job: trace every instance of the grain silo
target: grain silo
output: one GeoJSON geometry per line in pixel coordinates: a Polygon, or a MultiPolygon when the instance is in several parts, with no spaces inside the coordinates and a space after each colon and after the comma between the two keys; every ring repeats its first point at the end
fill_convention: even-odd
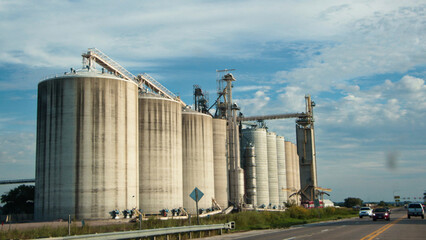
{"type": "MultiPolygon", "coordinates": [[[[300,179],[300,172],[299,157],[297,153],[297,146],[294,144],[292,144],[292,149],[294,165],[295,181],[294,184],[297,191],[300,191],[301,184],[300,179]]],[[[297,203],[300,204],[300,197],[298,194],[297,199],[297,203]]]]}
{"type": "Polygon", "coordinates": [[[276,133],[271,132],[267,132],[267,146],[268,168],[268,176],[269,190],[269,194],[270,204],[274,207],[278,207],[279,203],[278,182],[278,177],[277,156],[276,133]]]}
{"type": "Polygon", "coordinates": [[[213,145],[214,167],[214,185],[215,189],[214,193],[217,203],[223,208],[228,207],[228,183],[227,158],[227,154],[226,147],[227,149],[226,140],[226,126],[227,122],[223,119],[212,119],[213,129],[213,145]]]}
{"type": "Polygon", "coordinates": [[[211,116],[190,110],[191,109],[187,109],[182,112],[182,150],[183,172],[183,207],[192,214],[196,213],[195,201],[189,196],[196,187],[204,193],[204,195],[198,204],[199,208],[210,208],[212,205],[212,198],[214,198],[214,186],[213,141],[212,118],[211,116]]]}
{"type": "Polygon", "coordinates": [[[295,198],[293,197],[290,198],[289,196],[294,193],[296,189],[294,185],[294,174],[295,176],[293,165],[294,165],[293,158],[292,147],[292,143],[288,141],[285,141],[285,145],[286,171],[286,175],[288,200],[291,202],[291,200],[295,201],[295,198]]]}
{"type": "Polygon", "coordinates": [[[153,94],[146,93],[139,96],[139,206],[145,214],[157,214],[163,209],[169,209],[178,208],[183,206],[182,170],[182,115],[181,104],[176,101],[153,94]]]}
{"type": "Polygon", "coordinates": [[[242,156],[244,160],[245,185],[246,204],[250,204],[254,207],[257,207],[257,203],[256,182],[256,165],[255,150],[254,146],[250,143],[242,149],[244,149],[242,156]]]}
{"type": "Polygon", "coordinates": [[[287,202],[287,190],[286,169],[285,148],[285,141],[284,137],[280,136],[277,136],[276,142],[277,146],[277,159],[278,177],[278,181],[279,201],[280,206],[284,206],[284,203],[287,202]]]}
{"type": "Polygon", "coordinates": [[[109,212],[118,209],[122,210],[138,207],[138,177],[137,98],[138,86],[133,82],[124,80],[109,74],[102,74],[90,69],[71,73],[58,77],[48,79],[39,83],[38,90],[36,164],[35,219],[41,220],[67,219],[69,215],[77,219],[101,219],[110,217],[109,212]]]}
{"type": "Polygon", "coordinates": [[[249,128],[247,129],[243,129],[242,132],[241,147],[248,146],[249,143],[252,143],[255,148],[256,175],[256,186],[257,202],[257,206],[265,205],[266,207],[270,203],[269,196],[268,164],[267,145],[266,132],[266,128],[249,128]]]}

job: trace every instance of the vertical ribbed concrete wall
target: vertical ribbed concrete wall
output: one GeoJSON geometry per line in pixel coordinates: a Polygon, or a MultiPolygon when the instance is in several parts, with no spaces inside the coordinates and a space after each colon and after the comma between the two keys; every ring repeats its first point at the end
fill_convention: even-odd
{"type": "Polygon", "coordinates": [[[267,132],[267,145],[268,167],[268,176],[269,192],[269,196],[270,202],[273,206],[278,207],[279,203],[278,182],[278,175],[277,156],[276,133],[271,132],[267,132]]]}
{"type": "Polygon", "coordinates": [[[227,167],[226,134],[226,128],[227,122],[223,119],[212,119],[213,129],[213,145],[214,167],[214,186],[215,190],[214,192],[215,198],[218,204],[223,208],[228,207],[228,175],[227,167]]]}
{"type": "Polygon", "coordinates": [[[212,199],[214,196],[215,187],[214,186],[213,141],[212,118],[208,115],[193,111],[189,110],[182,112],[182,144],[183,178],[183,206],[192,214],[196,213],[195,201],[188,195],[197,187],[204,193],[204,195],[198,204],[199,208],[210,208],[212,205],[212,199]]]}
{"type": "Polygon", "coordinates": [[[256,166],[255,149],[253,145],[252,147],[252,144],[247,145],[249,146],[244,147],[244,150],[242,156],[244,160],[244,164],[245,184],[246,201],[248,204],[252,204],[255,208],[257,205],[256,182],[256,166]]]}
{"type": "MultiPolygon", "coordinates": [[[[287,192],[288,196],[289,196],[295,192],[294,179],[294,171],[293,164],[294,166],[293,158],[292,143],[288,141],[285,141],[285,145],[286,171],[286,175],[287,187],[288,191],[287,192]]],[[[291,203],[291,200],[294,200],[295,202],[295,198],[293,196],[292,198],[288,197],[288,199],[291,203]]]]}
{"type": "Polygon", "coordinates": [[[282,206],[284,206],[284,203],[287,202],[287,190],[286,192],[287,186],[286,174],[285,149],[285,141],[284,137],[280,136],[277,136],[276,142],[277,148],[277,159],[278,179],[279,203],[282,206]]]}
{"type": "MultiPolygon", "coordinates": [[[[297,146],[294,144],[292,144],[292,149],[294,165],[295,181],[294,179],[295,183],[294,184],[297,191],[301,190],[300,189],[301,184],[300,181],[300,173],[299,158],[297,152],[297,146]]],[[[297,201],[298,204],[300,204],[300,196],[298,196],[296,201],[297,201]]]]}
{"type": "Polygon", "coordinates": [[[158,214],[161,209],[169,209],[178,208],[183,206],[182,168],[182,123],[181,104],[175,101],[148,94],[139,96],[139,205],[143,212],[149,214],[158,214]]]}
{"type": "Polygon", "coordinates": [[[242,142],[241,146],[242,148],[248,144],[246,143],[251,143],[255,146],[256,172],[256,181],[257,201],[257,205],[259,206],[264,204],[266,207],[270,203],[269,196],[268,164],[267,145],[266,133],[266,129],[262,128],[255,129],[242,129],[242,142]]]}
{"type": "Polygon", "coordinates": [[[69,214],[77,219],[95,219],[110,218],[109,212],[115,209],[123,210],[138,207],[138,163],[137,112],[137,86],[134,82],[125,81],[108,74],[99,74],[92,72],[80,72],[50,79],[40,82],[38,87],[36,162],[35,220],[42,220],[67,219],[69,214]]]}

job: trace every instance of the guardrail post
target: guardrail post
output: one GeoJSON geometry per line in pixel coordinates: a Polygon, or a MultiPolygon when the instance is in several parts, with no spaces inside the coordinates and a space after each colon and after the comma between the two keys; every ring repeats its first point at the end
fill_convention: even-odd
{"type": "Polygon", "coordinates": [[[219,235],[222,235],[223,234],[222,229],[221,227],[219,235]]]}
{"type": "Polygon", "coordinates": [[[189,232],[189,237],[191,240],[192,236],[192,232],[189,232]]]}
{"type": "Polygon", "coordinates": [[[72,235],[71,234],[71,218],[69,214],[68,219],[68,236],[72,235]]]}

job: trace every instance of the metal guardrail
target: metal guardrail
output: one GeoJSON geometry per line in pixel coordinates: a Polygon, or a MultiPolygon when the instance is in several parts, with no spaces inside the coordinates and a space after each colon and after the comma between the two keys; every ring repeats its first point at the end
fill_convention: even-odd
{"type": "Polygon", "coordinates": [[[91,239],[95,240],[99,239],[107,239],[105,240],[112,239],[110,240],[117,239],[133,239],[145,237],[152,237],[156,236],[178,234],[183,233],[205,231],[213,230],[230,229],[235,229],[235,222],[230,222],[223,224],[201,225],[196,225],[180,227],[163,228],[157,229],[138,230],[134,231],[118,232],[95,234],[80,235],[63,237],[49,238],[44,238],[45,240],[74,239],[91,239]]]}

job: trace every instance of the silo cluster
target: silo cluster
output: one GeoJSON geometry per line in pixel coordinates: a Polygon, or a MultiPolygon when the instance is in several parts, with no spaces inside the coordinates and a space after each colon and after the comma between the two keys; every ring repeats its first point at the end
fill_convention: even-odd
{"type": "Polygon", "coordinates": [[[188,196],[196,186],[205,194],[199,202],[199,208],[212,208],[212,197],[223,208],[228,207],[228,189],[226,149],[226,121],[187,109],[183,111],[181,103],[155,94],[139,93],[137,84],[104,72],[100,73],[93,68],[64,74],[60,77],[51,78],[38,83],[38,109],[37,130],[35,219],[40,220],[67,219],[69,214],[77,219],[102,219],[109,218],[114,210],[122,211],[137,208],[148,214],[159,214],[161,210],[184,208],[191,214],[195,214],[195,202],[188,196]]]}
{"type": "Polygon", "coordinates": [[[240,200],[254,207],[281,209],[287,203],[300,204],[299,193],[301,187],[299,162],[296,145],[262,127],[243,128],[240,135],[236,122],[229,121],[183,107],[182,102],[153,93],[141,92],[136,83],[105,72],[89,68],[41,81],[38,87],[35,218],[41,220],[66,219],[69,215],[77,219],[107,219],[116,211],[139,209],[146,214],[158,214],[162,211],[183,208],[192,215],[196,212],[195,201],[189,196],[196,187],[205,194],[198,203],[199,208],[207,209],[212,207],[213,200],[223,209],[227,207],[230,199],[233,204],[240,204],[240,200]]]}
{"type": "Polygon", "coordinates": [[[268,132],[266,128],[258,127],[249,127],[242,130],[241,144],[242,152],[242,165],[245,169],[246,181],[246,190],[247,202],[252,204],[256,207],[283,208],[286,203],[301,204],[297,193],[300,189],[300,183],[299,162],[296,147],[297,146],[272,132],[268,132]],[[254,195],[250,192],[256,193],[254,195]]]}

